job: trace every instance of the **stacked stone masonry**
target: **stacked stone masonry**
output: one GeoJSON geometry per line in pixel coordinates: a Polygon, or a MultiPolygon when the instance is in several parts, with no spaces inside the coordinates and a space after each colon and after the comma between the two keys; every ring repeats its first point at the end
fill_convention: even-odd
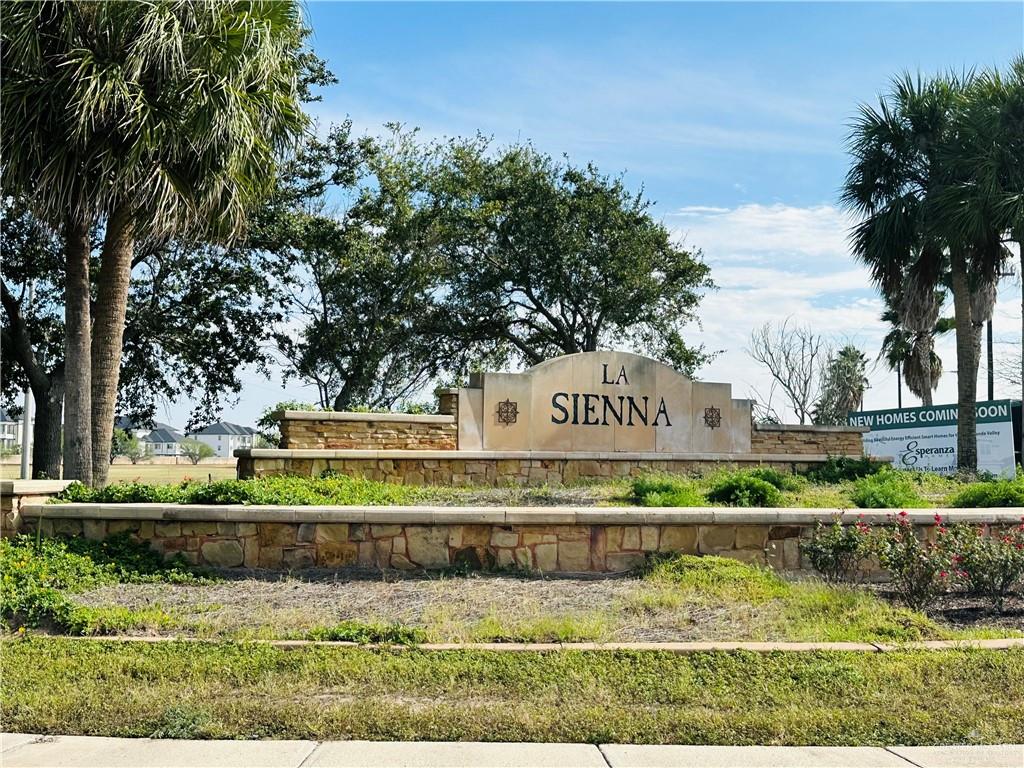
{"type": "Polygon", "coordinates": [[[457,429],[454,418],[446,417],[395,419],[374,418],[374,414],[331,414],[335,416],[347,416],[351,418],[309,418],[310,414],[305,414],[302,418],[290,417],[286,414],[280,418],[281,449],[358,449],[455,450],[457,446],[457,429]]]}
{"type": "MultiPolygon", "coordinates": [[[[648,554],[671,552],[719,555],[784,570],[800,570],[799,537],[810,532],[798,526],[742,525],[507,525],[447,525],[310,523],[163,522],[131,520],[42,519],[43,536],[80,536],[98,540],[125,530],[169,557],[179,553],[192,563],[205,566],[283,569],[362,567],[408,570],[420,568],[430,570],[459,566],[475,570],[519,569],[543,572],[624,572],[642,564],[648,554]]],[[[37,521],[31,520],[27,528],[33,532],[37,521]]]]}
{"type": "Polygon", "coordinates": [[[279,475],[318,476],[326,471],[357,477],[409,485],[499,486],[514,485],[568,484],[580,480],[595,480],[637,476],[653,472],[684,473],[731,465],[738,467],[772,466],[783,471],[800,472],[823,460],[764,460],[755,456],[734,455],[725,460],[587,459],[474,458],[415,458],[385,459],[357,457],[349,458],[269,458],[240,455],[238,461],[238,477],[245,478],[279,475]]]}
{"type": "Polygon", "coordinates": [[[792,455],[823,454],[834,456],[859,456],[863,454],[863,428],[834,428],[809,426],[805,427],[786,425],[759,425],[751,432],[751,451],[755,453],[788,454],[792,455]]]}
{"type": "Polygon", "coordinates": [[[21,508],[26,505],[44,504],[52,497],[61,492],[72,481],[52,480],[0,480],[0,536],[6,537],[15,535],[21,528],[21,508]]]}
{"type": "MultiPolygon", "coordinates": [[[[370,522],[341,522],[347,515],[343,510],[312,512],[310,522],[143,519],[151,510],[134,515],[126,509],[118,516],[92,505],[74,505],[85,509],[83,514],[47,507],[42,518],[38,512],[25,515],[24,528],[48,536],[79,536],[100,539],[125,531],[170,557],[179,553],[192,563],[225,568],[305,569],[358,567],[402,570],[462,567],[469,569],[518,569],[550,573],[619,573],[637,567],[652,553],[678,553],[723,556],[784,571],[811,570],[800,554],[800,541],[813,534],[812,520],[828,517],[816,511],[777,515],[778,522],[757,522],[757,512],[707,513],[676,513],[676,519],[704,519],[705,523],[679,524],[652,522],[666,514],[641,510],[607,514],[596,508],[587,515],[624,522],[581,523],[571,512],[559,511],[542,516],[497,510],[465,515],[464,520],[499,519],[503,516],[535,519],[525,523],[460,522],[430,523],[431,511],[389,509],[367,513],[370,522]]],[[[968,516],[964,518],[989,521],[994,531],[1013,524],[1016,514],[968,516]]],[[[930,511],[915,514],[914,523],[921,537],[935,536],[930,511]]],[[[445,512],[445,520],[459,517],[459,512],[445,512]]],[[[210,516],[239,516],[220,514],[210,508],[210,516]]]]}

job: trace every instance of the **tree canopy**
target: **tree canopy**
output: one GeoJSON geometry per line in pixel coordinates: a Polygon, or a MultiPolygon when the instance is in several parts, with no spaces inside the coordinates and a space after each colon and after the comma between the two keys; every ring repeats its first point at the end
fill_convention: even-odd
{"type": "Polygon", "coordinates": [[[652,203],[639,192],[628,190],[622,178],[607,176],[591,165],[580,167],[547,156],[524,144],[493,151],[486,139],[450,142],[431,175],[431,195],[438,209],[439,247],[446,258],[449,289],[445,303],[466,337],[496,339],[504,342],[511,356],[532,365],[552,356],[621,345],[643,351],[690,375],[710,357],[702,347],[688,346],[683,339],[683,326],[693,321],[703,291],[713,288],[709,269],[699,253],[682,248],[650,213],[652,203]]]}
{"type": "MultiPolygon", "coordinates": [[[[897,78],[877,106],[862,105],[849,137],[851,163],[841,196],[845,205],[862,217],[853,232],[854,253],[870,268],[874,280],[901,320],[924,341],[937,316],[934,291],[948,280],[953,296],[957,350],[958,390],[958,464],[963,470],[976,470],[977,456],[975,405],[982,325],[991,315],[1001,268],[1010,254],[1005,243],[1024,233],[1019,170],[1024,161],[1019,135],[1024,66],[1016,61],[1006,78],[997,73],[897,78]]],[[[921,366],[922,392],[931,388],[930,355],[923,348],[916,357],[921,366]]]]}
{"type": "Polygon", "coordinates": [[[301,109],[304,28],[298,4],[292,1],[207,3],[200,0],[140,0],[136,2],[20,2],[5,7],[2,40],[0,107],[4,115],[2,180],[5,191],[23,196],[39,219],[64,237],[65,403],[64,475],[103,485],[106,479],[135,242],[174,237],[231,238],[242,231],[250,209],[272,188],[275,164],[306,128],[307,120],[301,109]],[[96,226],[104,230],[93,304],[89,234],[96,226]]]}
{"type": "Polygon", "coordinates": [[[555,355],[619,346],[638,348],[691,375],[710,356],[700,347],[691,347],[683,341],[683,326],[693,321],[703,291],[712,288],[707,265],[695,254],[675,244],[666,228],[650,216],[650,202],[589,166],[582,169],[556,162],[525,145],[495,151],[484,139],[420,142],[416,133],[393,124],[383,138],[353,139],[348,123],[334,128],[326,140],[311,139],[281,179],[280,189],[251,236],[252,245],[275,253],[286,318],[275,338],[291,374],[316,385],[322,408],[387,407],[413,395],[430,381],[457,378],[471,368],[517,362],[532,364],[555,355]]]}

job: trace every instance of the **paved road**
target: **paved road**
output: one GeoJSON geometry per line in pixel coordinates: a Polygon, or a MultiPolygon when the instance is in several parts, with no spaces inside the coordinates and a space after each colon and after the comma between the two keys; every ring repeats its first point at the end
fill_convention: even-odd
{"type": "Polygon", "coordinates": [[[71,736],[43,737],[25,734],[1,734],[0,739],[0,765],[4,768],[297,768],[685,768],[937,768],[1024,768],[1024,745],[923,747],[758,747],[476,743],[456,742],[417,742],[212,741],[131,739],[71,736]]]}

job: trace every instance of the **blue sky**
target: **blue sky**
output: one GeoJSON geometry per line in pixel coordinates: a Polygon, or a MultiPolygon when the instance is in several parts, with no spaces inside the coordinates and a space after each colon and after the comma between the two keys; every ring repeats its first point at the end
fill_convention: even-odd
{"type": "MultiPolygon", "coordinates": [[[[598,4],[342,3],[315,2],[308,4],[314,47],[341,80],[313,109],[322,126],[351,117],[358,131],[375,133],[386,120],[419,127],[428,138],[485,132],[501,143],[529,140],[541,149],[619,173],[657,202],[656,212],[688,245],[701,248],[721,289],[705,299],[702,327],[691,328],[690,339],[724,351],[700,376],[734,383],[734,395],[767,394],[767,380],[743,351],[751,330],[762,322],[792,317],[841,342],[856,342],[873,360],[880,340],[879,301],[845,246],[849,218],[835,207],[847,162],[842,143],[858,102],[874,101],[894,74],[1005,65],[1024,45],[1024,3],[713,3],[598,4]]],[[[294,381],[286,388],[248,374],[241,404],[226,416],[250,424],[265,406],[285,397],[308,397],[294,381]]],[[[1019,286],[1005,285],[996,314],[997,340],[1010,342],[1020,327],[1019,286]]],[[[873,372],[868,407],[895,406],[895,377],[880,369],[873,372]]],[[[936,402],[955,400],[955,380],[947,375],[936,402]]],[[[180,402],[167,408],[172,423],[183,422],[189,404],[180,402]]],[[[939,344],[948,370],[956,367],[951,339],[939,344]]]]}

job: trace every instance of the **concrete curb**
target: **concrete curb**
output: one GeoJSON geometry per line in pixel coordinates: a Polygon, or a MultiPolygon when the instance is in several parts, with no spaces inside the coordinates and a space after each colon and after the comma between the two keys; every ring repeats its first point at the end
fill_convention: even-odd
{"type": "Polygon", "coordinates": [[[123,768],[144,765],[154,768],[399,768],[595,768],[736,768],[906,768],[911,765],[920,768],[1019,768],[1024,762],[1024,745],[966,745],[911,747],[740,746],[592,744],[574,743],[392,742],[285,740],[212,740],[208,741],[21,734],[3,733],[0,737],[3,764],[8,768],[33,768],[56,765],[83,768],[123,768]]]}
{"type": "Polygon", "coordinates": [[[157,644],[178,642],[216,644],[220,643],[259,644],[286,650],[314,647],[356,648],[367,650],[412,650],[434,652],[481,651],[504,653],[546,653],[562,651],[599,652],[641,651],[684,654],[744,651],[762,653],[855,652],[877,653],[938,650],[1009,650],[1024,648],[1024,638],[916,641],[904,643],[810,642],[765,642],[749,641],[727,642],[657,642],[479,643],[428,643],[404,645],[384,643],[358,643],[349,641],[293,640],[232,640],[228,639],[164,636],[83,636],[32,635],[28,637],[52,637],[66,640],[93,642],[157,644]]]}

